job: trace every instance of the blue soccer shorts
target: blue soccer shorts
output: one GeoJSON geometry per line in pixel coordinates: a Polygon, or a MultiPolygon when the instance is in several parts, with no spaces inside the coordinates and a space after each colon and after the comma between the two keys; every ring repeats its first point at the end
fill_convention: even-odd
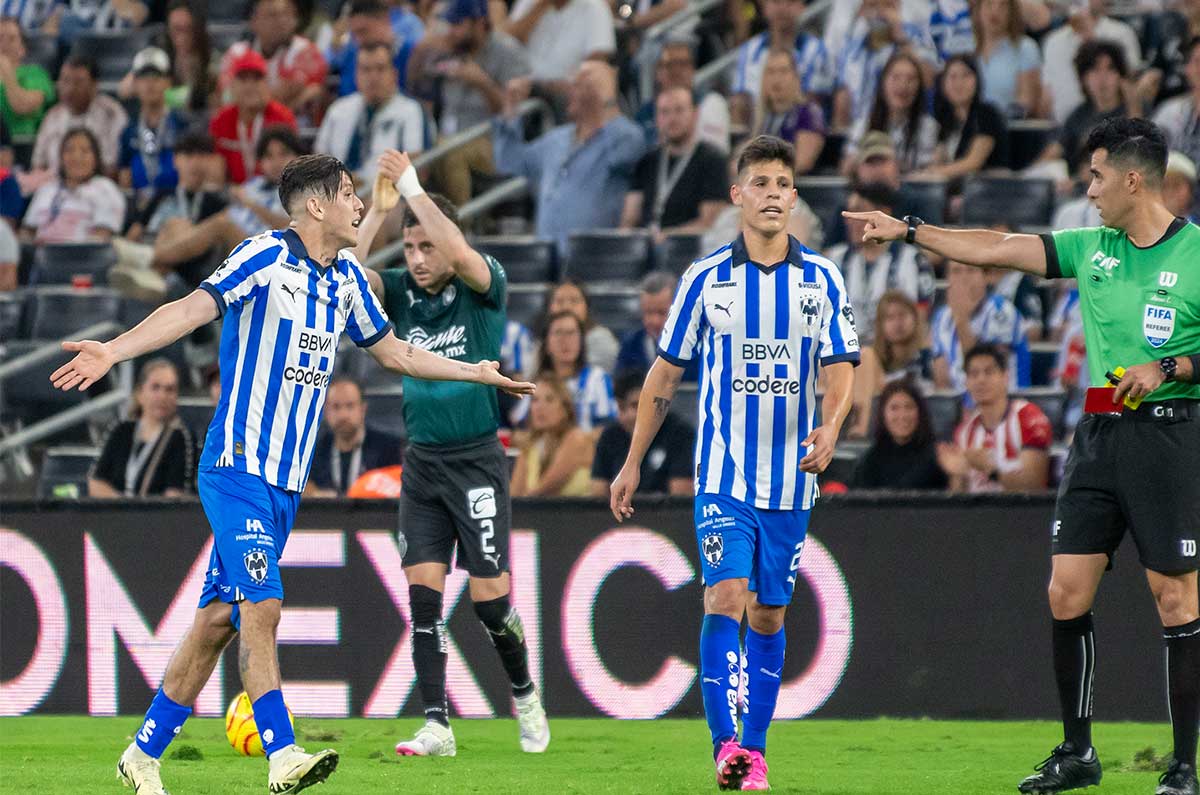
{"type": "Polygon", "coordinates": [[[770,606],[785,606],[791,602],[809,520],[809,510],[766,510],[723,495],[698,494],[694,504],[694,517],[704,585],[711,586],[726,579],[747,578],[749,590],[756,594],[759,603],[770,606]]]}
{"type": "Polygon", "coordinates": [[[204,607],[216,599],[233,605],[232,624],[240,629],[239,601],[247,600],[255,603],[274,598],[282,599],[284,595],[278,562],[289,536],[300,501],[300,494],[270,484],[259,476],[225,468],[200,470],[198,477],[199,497],[213,532],[214,543],[198,607],[204,607]]]}

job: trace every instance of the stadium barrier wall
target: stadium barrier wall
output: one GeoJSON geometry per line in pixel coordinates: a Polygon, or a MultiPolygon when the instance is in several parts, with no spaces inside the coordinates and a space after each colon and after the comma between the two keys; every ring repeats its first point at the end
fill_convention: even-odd
{"type": "MultiPolygon", "coordinates": [[[[1050,497],[834,497],[815,509],[787,622],[789,649],[778,713],[789,718],[897,716],[1004,719],[1057,718],[1045,597],[1052,504],[1050,497]]],[[[158,685],[177,640],[189,625],[208,561],[211,537],[198,502],[8,502],[0,519],[0,714],[48,713],[139,714],[158,685]]],[[[702,715],[696,664],[701,603],[700,562],[689,500],[642,500],[631,523],[619,526],[599,501],[518,501],[512,545],[514,600],[524,619],[534,673],[553,715],[648,718],[702,715]]],[[[296,714],[387,717],[419,713],[406,624],[409,606],[396,537],[394,503],[309,500],[302,506],[284,556],[285,604],[279,637],[285,696],[296,714]]],[[[1096,711],[1103,720],[1166,720],[1158,618],[1131,544],[1125,544],[1103,586],[1097,612],[1096,711]]],[[[457,571],[447,585],[449,701],[457,715],[485,717],[511,712],[506,681],[485,633],[470,608],[465,576],[457,571]]],[[[217,715],[240,687],[232,648],[196,704],[198,714],[217,715]]]]}

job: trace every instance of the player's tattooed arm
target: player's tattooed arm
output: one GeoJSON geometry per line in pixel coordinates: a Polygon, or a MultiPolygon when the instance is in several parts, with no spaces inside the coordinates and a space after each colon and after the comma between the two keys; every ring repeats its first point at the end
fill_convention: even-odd
{"type": "Polygon", "coordinates": [[[655,416],[659,418],[665,418],[669,412],[670,406],[673,398],[658,396],[653,397],[653,401],[655,416]]]}

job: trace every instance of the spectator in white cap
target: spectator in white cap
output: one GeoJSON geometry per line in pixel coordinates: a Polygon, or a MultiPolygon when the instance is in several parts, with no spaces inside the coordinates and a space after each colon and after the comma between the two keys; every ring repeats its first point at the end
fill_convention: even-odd
{"type": "Polygon", "coordinates": [[[156,47],[147,47],[138,52],[133,60],[134,89],[139,102],[138,115],[125,128],[120,137],[118,162],[119,184],[124,188],[134,190],[139,206],[152,197],[156,190],[171,190],[177,185],[178,177],[174,167],[173,152],[175,139],[187,129],[187,121],[177,112],[166,107],[166,92],[171,88],[171,67],[169,57],[165,51],[156,47]]]}
{"type": "Polygon", "coordinates": [[[1193,160],[1179,151],[1171,151],[1169,154],[1162,188],[1164,204],[1177,217],[1184,218],[1193,223],[1198,222],[1193,211],[1195,201],[1195,191],[1197,180],[1197,167],[1193,160]]]}

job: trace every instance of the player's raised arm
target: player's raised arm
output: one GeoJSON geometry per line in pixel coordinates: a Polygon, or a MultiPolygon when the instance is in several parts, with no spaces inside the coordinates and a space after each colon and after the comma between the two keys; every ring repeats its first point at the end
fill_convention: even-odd
{"type": "Polygon", "coordinates": [[[643,386],[634,428],[626,460],[610,488],[610,507],[616,520],[623,521],[633,515],[632,497],[639,484],[641,463],[666,417],[684,373],[684,368],[660,357],[655,360],[648,373],[643,386]]]}
{"type": "MultiPolygon", "coordinates": [[[[352,254],[361,262],[365,262],[369,255],[373,241],[387,216],[398,204],[400,196],[395,184],[400,175],[386,154],[380,157],[378,170],[372,190],[372,204],[358,227],[358,240],[352,254]]],[[[371,286],[375,288],[374,281],[371,286]]]]}
{"type": "Polygon", "coordinates": [[[516,396],[532,394],[535,388],[533,383],[515,381],[504,376],[499,371],[499,363],[494,361],[482,361],[474,364],[451,359],[431,353],[388,333],[367,349],[381,365],[400,374],[426,380],[472,382],[496,387],[516,396]]]}
{"type": "Polygon", "coordinates": [[[884,243],[897,240],[905,240],[946,258],[974,266],[994,266],[1018,270],[1045,277],[1048,272],[1045,245],[1038,235],[999,232],[974,229],[946,229],[923,223],[913,226],[914,234],[908,239],[910,226],[906,222],[877,211],[859,213],[843,211],[843,217],[866,222],[863,240],[884,243]]]}
{"type": "Polygon", "coordinates": [[[470,246],[456,223],[445,215],[437,205],[425,192],[407,154],[389,149],[380,159],[381,173],[395,174],[397,187],[433,245],[445,255],[455,273],[476,293],[488,293],[492,283],[492,273],[481,255],[470,246]]]}
{"type": "Polygon", "coordinates": [[[74,388],[85,390],[102,378],[115,364],[164,347],[219,316],[218,308],[213,298],[199,289],[185,297],[161,306],[136,326],[108,342],[89,340],[63,342],[63,349],[78,353],[71,361],[56,370],[50,377],[55,388],[66,390],[74,388]]]}

